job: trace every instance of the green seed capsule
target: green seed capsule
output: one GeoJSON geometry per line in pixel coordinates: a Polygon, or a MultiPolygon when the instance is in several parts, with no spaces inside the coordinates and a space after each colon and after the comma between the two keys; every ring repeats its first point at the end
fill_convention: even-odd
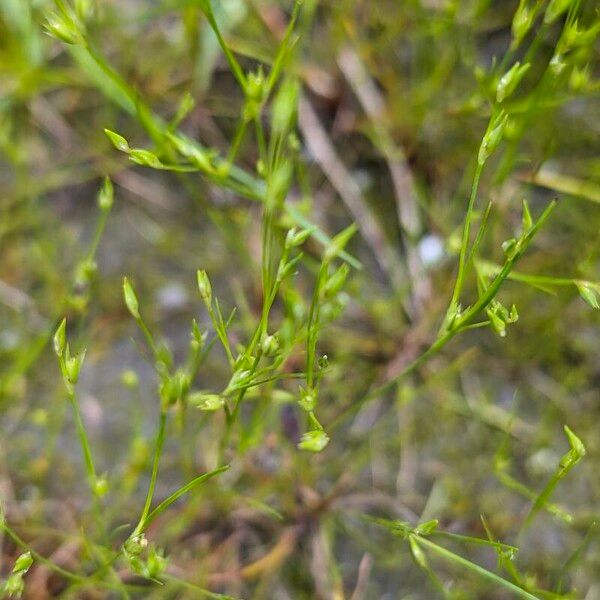
{"type": "Polygon", "coordinates": [[[276,356],[279,351],[280,344],[278,339],[276,335],[265,335],[261,343],[261,349],[264,355],[268,357],[276,356]]]}
{"type": "Polygon", "coordinates": [[[489,157],[498,147],[503,137],[504,131],[507,121],[507,115],[502,112],[494,121],[484,136],[480,148],[478,155],[478,161],[479,165],[483,165],[489,157]]]}
{"type": "Polygon", "coordinates": [[[157,156],[153,153],[147,150],[138,148],[134,148],[129,150],[129,157],[131,161],[142,166],[147,166],[153,168],[160,168],[163,166],[161,162],[157,156]]]}
{"type": "Polygon", "coordinates": [[[317,400],[316,394],[311,390],[306,390],[301,388],[301,394],[298,403],[306,412],[310,412],[314,410],[316,406],[317,400]]]}
{"type": "Polygon", "coordinates": [[[119,134],[108,129],[104,129],[105,134],[107,135],[109,139],[116,149],[122,152],[129,153],[130,147],[127,141],[124,137],[119,134]]]}
{"type": "Polygon", "coordinates": [[[66,341],[66,318],[63,318],[53,337],[53,345],[55,353],[58,357],[62,357],[64,353],[66,341]]]}
{"type": "Polygon", "coordinates": [[[511,68],[511,69],[504,74],[497,85],[496,96],[498,102],[501,103],[512,94],[528,70],[529,70],[530,64],[526,63],[522,65],[517,61],[511,68]]]}
{"type": "Polygon", "coordinates": [[[30,552],[25,552],[18,557],[15,562],[13,569],[13,573],[21,572],[26,573],[33,563],[33,559],[30,552]]]}
{"type": "Polygon", "coordinates": [[[99,208],[104,212],[108,212],[112,207],[114,199],[114,191],[112,183],[109,177],[105,177],[101,188],[98,194],[97,200],[99,208]]]}
{"type": "Polygon", "coordinates": [[[206,306],[210,308],[212,305],[212,287],[208,276],[205,270],[197,270],[197,283],[199,292],[202,299],[206,306]]]}
{"type": "Polygon", "coordinates": [[[109,486],[108,481],[105,477],[97,477],[93,483],[93,490],[95,495],[99,498],[103,497],[109,490],[109,486]]]}
{"type": "Polygon", "coordinates": [[[57,13],[50,13],[47,18],[45,24],[45,28],[48,34],[57,39],[71,45],[80,45],[83,41],[82,36],[75,23],[70,19],[68,19],[64,16],[57,13]]]}
{"type": "Polygon", "coordinates": [[[330,439],[328,435],[322,430],[313,430],[305,433],[298,444],[299,449],[317,453],[322,451],[328,444],[330,439]]]}
{"type": "Polygon", "coordinates": [[[66,359],[65,364],[65,368],[68,381],[72,384],[76,384],[79,378],[80,372],[85,356],[85,350],[82,353],[76,356],[72,357],[66,359]]]}
{"type": "Polygon", "coordinates": [[[134,290],[127,278],[128,277],[124,277],[123,282],[123,289],[124,299],[127,307],[130,313],[136,320],[140,319],[139,306],[138,300],[134,290]]]}
{"type": "Polygon", "coordinates": [[[190,405],[203,411],[210,412],[215,411],[223,407],[225,402],[224,398],[218,394],[203,392],[194,392],[189,395],[187,400],[190,405]]]}

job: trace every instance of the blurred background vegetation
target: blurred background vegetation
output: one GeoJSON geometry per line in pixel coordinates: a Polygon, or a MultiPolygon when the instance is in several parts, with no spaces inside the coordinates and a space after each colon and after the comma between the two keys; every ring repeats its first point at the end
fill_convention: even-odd
{"type": "MultiPolygon", "coordinates": [[[[532,500],[550,478],[568,447],[562,430],[566,423],[584,440],[588,455],[558,487],[553,499],[570,521],[543,510],[519,544],[518,567],[530,586],[572,593],[574,598],[600,599],[600,538],[591,524],[600,517],[600,361],[599,313],[583,303],[575,288],[507,282],[500,295],[505,305],[517,304],[520,318],[503,339],[486,328],[464,334],[395,390],[358,409],[358,403],[371,387],[394,376],[431,342],[452,291],[458,245],[476,154],[489,117],[490,74],[509,46],[517,2],[482,0],[305,0],[298,22],[297,69],[303,88],[298,119],[298,182],[288,201],[331,236],[355,220],[360,228],[349,248],[364,266],[350,275],[342,317],[323,331],[318,350],[331,360],[319,414],[332,439],[325,451],[315,455],[296,450],[302,417],[288,398],[297,394],[297,382],[284,382],[278,392],[251,398],[230,471],[200,488],[147,532],[167,553],[173,573],[220,592],[246,598],[434,598],[441,595],[431,577],[416,567],[404,542],[359,518],[366,513],[414,522],[436,517],[445,531],[486,538],[480,514],[497,537],[512,544],[532,500]]],[[[0,0],[0,492],[8,520],[40,553],[74,570],[85,563],[86,490],[75,430],[49,338],[65,314],[77,346],[89,349],[79,385],[81,407],[100,472],[108,473],[110,527],[134,522],[147,485],[153,429],[158,407],[155,376],[121,296],[122,275],[132,277],[147,319],[179,358],[186,353],[192,316],[208,328],[195,288],[195,269],[207,269],[226,313],[239,307],[230,335],[242,341],[260,305],[260,206],[193,174],[164,173],[134,165],[114,150],[103,130],[117,130],[134,145],[149,145],[148,135],[82,53],[47,36],[42,23],[53,3],[45,0],[0,0]],[[115,203],[96,253],[97,273],[90,280],[77,271],[90,247],[99,218],[95,195],[105,174],[115,182],[115,203]]],[[[600,197],[598,43],[592,38],[558,76],[562,83],[512,101],[516,117],[504,147],[484,174],[478,209],[495,202],[482,254],[490,261],[502,262],[501,242],[518,230],[524,196],[537,214],[556,195],[560,204],[518,269],[520,273],[599,280],[600,197]]],[[[180,125],[187,135],[226,154],[243,101],[214,36],[193,0],[99,0],[88,32],[96,47],[156,114],[172,120],[186,92],[197,103],[180,125]]],[[[213,3],[227,41],[246,70],[272,61],[291,10],[291,1],[230,0],[213,3]]],[[[195,474],[217,466],[220,417],[211,413],[172,423],[157,490],[159,500],[195,474]]],[[[511,596],[484,579],[431,557],[430,565],[453,597],[497,599],[511,596]]],[[[28,597],[110,598],[99,592],[69,591],[64,580],[40,564],[28,574],[28,597]]],[[[563,22],[559,19],[538,34],[530,75],[533,83],[552,57],[563,22]]],[[[311,241],[299,277],[299,310],[306,309],[320,248],[311,241]]],[[[224,385],[228,368],[221,353],[215,349],[200,374],[202,389],[224,385]]],[[[194,592],[169,583],[147,588],[139,598],[199,597],[194,592]]],[[[456,544],[455,551],[493,570],[497,557],[488,548],[456,544]]],[[[600,29],[597,4],[591,0],[579,3],[580,27],[600,29]]],[[[237,164],[253,172],[258,155],[249,137],[237,164]]],[[[2,543],[3,577],[20,551],[7,538],[2,543]]]]}

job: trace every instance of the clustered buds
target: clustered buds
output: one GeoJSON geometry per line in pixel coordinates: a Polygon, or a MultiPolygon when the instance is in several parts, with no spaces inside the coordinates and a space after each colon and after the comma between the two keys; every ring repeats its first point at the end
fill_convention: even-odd
{"type": "Polygon", "coordinates": [[[515,304],[512,305],[510,311],[506,308],[497,300],[493,300],[486,309],[486,312],[493,328],[500,337],[506,337],[506,325],[514,323],[518,320],[518,314],[515,304]]]}
{"type": "Polygon", "coordinates": [[[166,168],[156,154],[146,149],[138,148],[131,148],[129,144],[125,138],[119,134],[111,130],[105,129],[105,132],[109,139],[116,149],[128,155],[130,160],[135,163],[142,166],[147,166],[158,170],[166,168]]]}
{"type": "Polygon", "coordinates": [[[59,361],[65,384],[68,390],[71,391],[78,380],[86,352],[84,349],[80,354],[72,356],[70,350],[69,345],[66,341],[66,319],[63,319],[56,331],[53,338],[53,347],[59,361]]]}
{"type": "Polygon", "coordinates": [[[190,384],[188,375],[183,370],[179,369],[170,376],[167,372],[162,376],[159,390],[163,411],[177,403],[187,393],[190,384]]]}
{"type": "Polygon", "coordinates": [[[82,26],[75,17],[75,15],[71,15],[64,11],[59,12],[52,12],[46,17],[45,28],[47,33],[54,38],[71,45],[80,45],[84,43],[84,38],[82,32],[82,26]]]}
{"type": "Polygon", "coordinates": [[[33,559],[30,552],[25,552],[18,557],[15,562],[11,573],[2,587],[2,591],[10,598],[20,598],[24,590],[24,583],[23,578],[33,563],[33,559]]]}
{"type": "Polygon", "coordinates": [[[164,552],[153,544],[149,544],[147,539],[143,533],[133,535],[124,543],[122,548],[124,556],[128,562],[130,567],[133,572],[143,577],[151,579],[155,579],[163,573],[167,565],[167,560],[164,556],[164,552]],[[144,552],[147,556],[143,559],[144,552]]]}

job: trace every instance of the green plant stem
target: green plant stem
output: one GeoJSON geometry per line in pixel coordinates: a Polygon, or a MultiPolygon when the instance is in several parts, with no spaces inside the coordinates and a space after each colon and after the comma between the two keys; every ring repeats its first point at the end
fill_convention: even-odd
{"type": "Polygon", "coordinates": [[[213,12],[210,0],[208,0],[203,7],[201,4],[201,8],[223,51],[234,75],[236,79],[245,92],[247,82],[245,75],[238,62],[223,38],[219,27],[213,12]]]}
{"type": "Polygon", "coordinates": [[[61,567],[35,550],[25,541],[10,527],[4,522],[0,522],[0,529],[5,533],[22,549],[31,553],[35,560],[44,565],[54,572],[71,581],[80,583],[84,583],[88,580],[86,578],[61,567]]]}
{"type": "Polygon", "coordinates": [[[477,164],[473,180],[467,210],[465,217],[460,251],[458,271],[451,300],[451,306],[457,305],[464,285],[464,281],[466,273],[467,261],[467,256],[469,244],[471,226],[480,180],[484,164],[477,162],[477,164]]]}
{"type": "Polygon", "coordinates": [[[177,490],[164,500],[154,509],[148,514],[144,521],[142,529],[146,529],[151,522],[156,518],[174,502],[179,498],[190,491],[201,483],[229,469],[229,465],[224,465],[212,471],[203,474],[195,478],[177,490]]]}
{"type": "Polygon", "coordinates": [[[486,569],[458,555],[453,553],[423,537],[414,535],[412,538],[416,543],[425,547],[446,560],[460,565],[472,572],[496,584],[501,586],[517,595],[519,597],[528,600],[540,600],[540,599],[522,588],[486,569]]]}
{"type": "Polygon", "coordinates": [[[317,339],[318,335],[320,306],[319,304],[323,287],[326,281],[329,265],[329,261],[325,260],[322,263],[317,277],[309,311],[307,326],[306,374],[306,380],[308,388],[312,390],[314,379],[314,372],[315,368],[317,339]]]}
{"type": "Polygon", "coordinates": [[[532,227],[521,238],[512,256],[506,260],[499,272],[478,300],[462,314],[450,328],[444,332],[420,355],[414,360],[398,375],[372,390],[359,402],[343,413],[334,423],[334,427],[350,413],[394,387],[398,382],[404,379],[415,371],[432,357],[438,353],[459,333],[470,327],[472,319],[488,306],[497,294],[503,282],[507,279],[515,264],[521,257],[535,235],[544,224],[558,202],[554,199],[546,208],[532,227]]]}
{"type": "Polygon", "coordinates": [[[90,446],[78,403],[75,395],[74,390],[70,390],[68,394],[70,404],[71,404],[75,420],[77,432],[83,455],[89,482],[91,488],[96,479],[96,473],[90,446]]]}
{"type": "MultiPolygon", "coordinates": [[[[72,408],[77,432],[84,459],[86,469],[88,484],[92,497],[94,516],[99,533],[103,531],[103,521],[101,511],[100,499],[96,491],[97,476],[94,464],[91,448],[77,399],[75,393],[74,386],[67,382],[67,391],[69,402],[72,408]]],[[[66,371],[64,361],[60,359],[60,364],[63,375],[66,379],[66,371]]]]}
{"type": "Polygon", "coordinates": [[[149,514],[157,480],[159,464],[162,453],[165,437],[167,417],[167,412],[162,410],[160,414],[158,432],[157,432],[153,462],[150,482],[144,506],[138,523],[132,535],[132,536],[139,535],[143,530],[149,514]]]}

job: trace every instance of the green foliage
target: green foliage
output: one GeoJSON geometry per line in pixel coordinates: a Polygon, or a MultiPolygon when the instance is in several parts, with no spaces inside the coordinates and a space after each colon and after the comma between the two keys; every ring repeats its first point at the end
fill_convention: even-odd
{"type": "Polygon", "coordinates": [[[0,1],[0,176],[7,189],[0,224],[0,300],[8,315],[2,318],[0,386],[7,463],[0,529],[8,541],[2,591],[11,598],[28,591],[28,569],[37,570],[31,593],[42,593],[45,571],[53,572],[61,597],[181,598],[377,598],[399,593],[412,597],[563,598],[593,594],[597,566],[597,450],[594,435],[600,293],[598,243],[599,162],[591,115],[597,107],[598,11],[586,1],[455,2],[161,1],[148,6],[87,0],[0,1]],[[561,458],[555,454],[562,426],[570,448],[561,458]],[[60,503],[69,503],[69,519],[58,516],[60,503]]]}

